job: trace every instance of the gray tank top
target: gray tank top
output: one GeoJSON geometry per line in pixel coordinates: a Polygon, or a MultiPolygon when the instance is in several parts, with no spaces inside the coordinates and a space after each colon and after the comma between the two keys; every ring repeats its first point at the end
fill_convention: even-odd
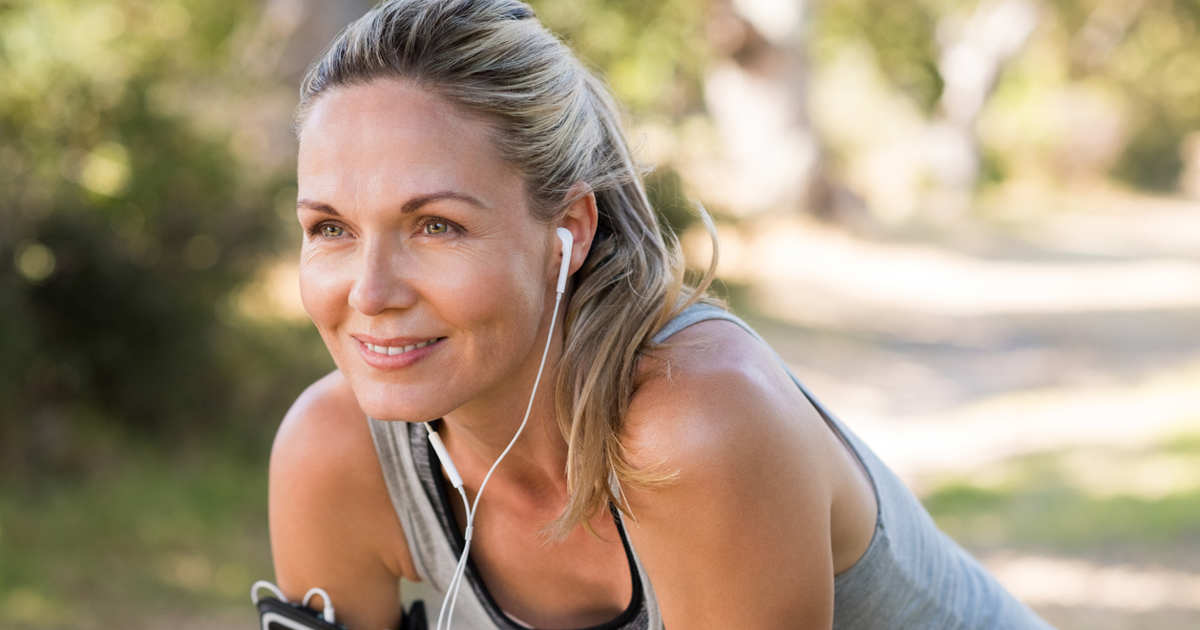
{"type": "MultiPolygon", "coordinates": [[[[794,383],[868,473],[879,508],[873,537],[862,557],[853,566],[834,577],[834,630],[934,629],[1043,630],[1052,628],[1006,591],[977,561],[938,529],[916,497],[862,441],[816,399],[788,369],[794,383]]],[[[391,500],[406,535],[415,570],[439,597],[428,604],[435,616],[462,550],[462,538],[449,505],[450,497],[437,461],[420,424],[367,418],[391,500]]],[[[586,630],[662,630],[663,626],[653,588],[623,528],[620,514],[613,512],[629,561],[634,594],[626,610],[611,621],[586,630]]],[[[466,584],[460,593],[454,615],[457,628],[519,630],[529,627],[506,615],[491,596],[472,563],[468,566],[466,584]]],[[[680,314],[652,337],[658,343],[691,324],[719,318],[734,323],[765,344],[761,337],[741,319],[718,307],[697,303],[680,314]]]]}

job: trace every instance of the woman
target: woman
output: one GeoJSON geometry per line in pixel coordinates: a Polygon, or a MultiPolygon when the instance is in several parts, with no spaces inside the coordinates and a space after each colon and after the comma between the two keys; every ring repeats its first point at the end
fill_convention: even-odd
{"type": "Polygon", "coordinates": [[[746,325],[703,296],[713,269],[695,289],[684,284],[678,243],[660,232],[607,91],[518,0],[399,0],[384,3],[348,27],[308,72],[298,113],[298,218],[305,232],[299,273],[303,302],[339,368],[303,392],[279,428],[271,459],[270,520],[276,578],[286,597],[297,601],[310,587],[324,587],[350,630],[395,628],[401,617],[398,580],[425,581],[440,595],[452,591],[466,530],[473,532],[464,580],[452,613],[458,628],[1045,628],[935,526],[916,500],[867,448],[808,394],[746,325]],[[456,473],[430,447],[425,423],[441,438],[456,473]],[[470,528],[469,506],[503,452],[470,528]],[[554,291],[562,254],[569,277],[560,307],[554,291]],[[458,473],[463,481],[464,505],[448,486],[458,473]]]}

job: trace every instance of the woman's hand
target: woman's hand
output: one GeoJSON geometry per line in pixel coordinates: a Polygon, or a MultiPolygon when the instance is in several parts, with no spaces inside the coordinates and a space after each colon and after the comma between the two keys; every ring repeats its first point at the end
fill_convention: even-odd
{"type": "Polygon", "coordinates": [[[651,579],[667,628],[831,628],[833,613],[833,567],[830,524],[832,488],[823,422],[810,405],[796,403],[794,383],[741,330],[720,322],[698,324],[675,335],[680,348],[667,351],[671,369],[647,380],[637,391],[626,421],[624,442],[632,464],[678,474],[667,486],[624,489],[636,520],[627,527],[651,579]]]}
{"type": "MultiPolygon", "coordinates": [[[[307,389],[287,413],[278,431],[271,453],[269,495],[270,536],[277,583],[289,600],[297,603],[312,586],[326,589],[335,605],[337,620],[351,630],[375,630],[398,627],[401,614],[398,579],[416,579],[402,530],[392,508],[366,421],[339,372],[334,372],[307,389]]],[[[319,609],[325,602],[312,602],[319,609]]]]}

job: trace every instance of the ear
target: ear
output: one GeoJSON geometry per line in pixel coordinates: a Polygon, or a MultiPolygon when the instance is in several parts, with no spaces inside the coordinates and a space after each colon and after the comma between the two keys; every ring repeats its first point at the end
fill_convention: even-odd
{"type": "Polygon", "coordinates": [[[573,234],[573,244],[569,274],[574,274],[583,264],[586,259],[596,232],[598,221],[598,212],[595,195],[590,186],[584,182],[576,182],[567,193],[566,198],[569,202],[556,226],[565,228],[573,234]]]}

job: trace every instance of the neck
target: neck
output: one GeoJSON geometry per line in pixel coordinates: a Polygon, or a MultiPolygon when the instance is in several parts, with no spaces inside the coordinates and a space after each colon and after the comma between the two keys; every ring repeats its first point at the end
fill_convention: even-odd
{"type": "Polygon", "coordinates": [[[487,471],[508,446],[519,429],[528,407],[528,422],[488,484],[514,484],[529,488],[544,488],[548,485],[565,490],[565,471],[567,447],[555,420],[555,376],[564,341],[557,322],[537,389],[531,406],[530,397],[541,360],[549,323],[547,319],[538,336],[539,340],[521,370],[496,391],[480,397],[444,415],[439,433],[468,487],[473,491],[477,489],[487,471]]]}

